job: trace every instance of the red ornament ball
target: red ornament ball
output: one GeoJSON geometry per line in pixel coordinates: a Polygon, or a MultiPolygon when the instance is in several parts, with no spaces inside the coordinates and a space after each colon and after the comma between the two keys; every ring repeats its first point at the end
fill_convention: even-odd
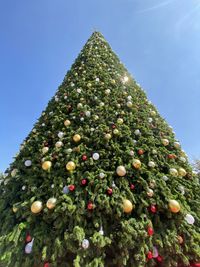
{"type": "Polygon", "coordinates": [[[149,259],[152,259],[153,258],[153,254],[150,250],[147,255],[148,260],[149,259]]]}
{"type": "Polygon", "coordinates": [[[144,150],[143,149],[139,149],[138,152],[139,155],[143,155],[144,154],[144,150]]]}
{"type": "Polygon", "coordinates": [[[154,231],[152,227],[148,227],[148,231],[147,229],[148,233],[148,235],[151,236],[154,234],[154,231]]]}
{"type": "Polygon", "coordinates": [[[153,213],[156,213],[157,211],[157,209],[155,205],[151,205],[150,207],[150,211],[153,213]]]}
{"type": "Polygon", "coordinates": [[[47,262],[45,262],[44,265],[44,267],[50,267],[50,264],[47,262]]]}
{"type": "Polygon", "coordinates": [[[115,123],[114,125],[113,123],[111,127],[113,128],[111,129],[113,129],[117,128],[116,127],[115,123]]]}
{"type": "Polygon", "coordinates": [[[87,155],[83,154],[85,155],[82,155],[82,160],[85,161],[87,160],[87,155]]]}
{"type": "Polygon", "coordinates": [[[89,202],[87,206],[88,211],[89,210],[93,210],[94,208],[94,206],[92,202],[89,202]]]}
{"type": "Polygon", "coordinates": [[[26,237],[26,243],[27,243],[31,242],[32,238],[30,234],[27,234],[26,237]]]}
{"type": "Polygon", "coordinates": [[[71,192],[75,190],[75,185],[69,185],[68,187],[71,192]]]}
{"type": "Polygon", "coordinates": [[[168,154],[168,158],[171,159],[173,159],[177,157],[173,154],[168,154]]]}
{"type": "Polygon", "coordinates": [[[86,185],[87,184],[87,180],[86,179],[82,179],[81,182],[82,185],[86,185]]]}
{"type": "Polygon", "coordinates": [[[113,189],[112,188],[108,188],[107,190],[107,194],[110,195],[112,195],[113,191],[113,189]]]}
{"type": "Polygon", "coordinates": [[[156,258],[158,262],[162,262],[163,260],[162,255],[161,257],[160,255],[156,258]]]}
{"type": "Polygon", "coordinates": [[[130,189],[133,190],[135,189],[135,185],[134,184],[130,184],[130,189]]]}

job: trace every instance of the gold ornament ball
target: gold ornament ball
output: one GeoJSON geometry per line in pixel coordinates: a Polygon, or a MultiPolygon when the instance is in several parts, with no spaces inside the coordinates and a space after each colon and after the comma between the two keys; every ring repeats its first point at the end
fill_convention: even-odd
{"type": "Polygon", "coordinates": [[[167,139],[162,139],[162,144],[165,146],[169,145],[169,140],[167,139]]]}
{"type": "Polygon", "coordinates": [[[178,213],[180,210],[180,203],[179,205],[178,201],[174,200],[170,200],[169,203],[169,208],[172,213],[178,213]]]}
{"type": "Polygon", "coordinates": [[[179,147],[180,149],[180,143],[178,142],[174,142],[174,147],[178,149],[179,147]]]}
{"type": "Polygon", "coordinates": [[[104,136],[106,140],[110,140],[112,138],[111,134],[107,133],[108,134],[104,134],[106,135],[104,136]]]}
{"type": "Polygon", "coordinates": [[[70,125],[71,124],[70,119],[69,121],[68,119],[64,121],[64,124],[66,127],[70,125]]]}
{"type": "Polygon", "coordinates": [[[45,170],[49,170],[50,169],[52,165],[51,161],[44,161],[42,165],[42,169],[45,170]]]}
{"type": "Polygon", "coordinates": [[[116,170],[117,175],[122,177],[126,175],[126,171],[125,167],[121,165],[122,166],[118,166],[116,170]]]}
{"type": "Polygon", "coordinates": [[[132,165],[135,169],[140,169],[141,167],[141,161],[137,159],[134,159],[132,165]]]}
{"type": "Polygon", "coordinates": [[[170,175],[173,175],[171,176],[177,177],[178,176],[178,172],[175,168],[171,168],[170,171],[170,175]]]}
{"type": "Polygon", "coordinates": [[[184,168],[179,168],[178,172],[181,177],[187,176],[186,175],[187,173],[184,168]]]}
{"type": "Polygon", "coordinates": [[[153,197],[154,193],[154,191],[153,190],[149,188],[148,190],[147,188],[147,196],[149,197],[153,197]]]}
{"type": "Polygon", "coordinates": [[[47,208],[50,209],[54,209],[56,205],[56,200],[57,202],[56,198],[53,197],[49,199],[48,200],[46,204],[47,208]]]}
{"type": "Polygon", "coordinates": [[[73,137],[73,141],[75,142],[79,142],[81,140],[81,136],[79,134],[75,134],[73,137]]]}
{"type": "Polygon", "coordinates": [[[130,213],[133,209],[133,205],[130,200],[126,199],[124,199],[123,202],[123,209],[125,213],[130,213]]]}
{"type": "Polygon", "coordinates": [[[184,241],[182,236],[178,235],[177,237],[179,244],[183,244],[184,241]]]}
{"type": "Polygon", "coordinates": [[[119,130],[118,129],[114,129],[113,132],[113,134],[118,135],[119,134],[119,130]]]}
{"type": "Polygon", "coordinates": [[[43,155],[44,154],[48,152],[49,151],[49,147],[43,147],[42,150],[43,155]]]}
{"type": "Polygon", "coordinates": [[[16,208],[14,205],[12,209],[15,214],[18,210],[17,206],[16,208]]]}
{"type": "Polygon", "coordinates": [[[118,118],[117,121],[118,124],[123,124],[123,119],[122,118],[118,118]]]}
{"type": "Polygon", "coordinates": [[[42,203],[41,201],[36,201],[32,203],[31,208],[32,213],[36,214],[40,212],[42,209],[43,208],[42,203]]]}
{"type": "Polygon", "coordinates": [[[74,162],[73,161],[69,161],[66,165],[66,169],[69,171],[71,171],[75,170],[76,166],[74,162]]]}

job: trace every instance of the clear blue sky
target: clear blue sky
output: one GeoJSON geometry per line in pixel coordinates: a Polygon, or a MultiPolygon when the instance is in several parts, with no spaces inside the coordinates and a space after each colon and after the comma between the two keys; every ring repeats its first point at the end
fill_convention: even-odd
{"type": "Polygon", "coordinates": [[[22,0],[15,1],[7,0],[0,0],[0,171],[4,171],[12,160],[13,156],[18,152],[19,146],[27,135],[49,100],[54,94],[58,86],[62,81],[66,72],[70,67],[82,47],[94,29],[101,31],[119,57],[136,79],[146,91],[149,99],[156,105],[160,113],[174,129],[177,137],[190,158],[200,157],[200,0],[83,0],[36,0],[32,1],[22,0]]]}

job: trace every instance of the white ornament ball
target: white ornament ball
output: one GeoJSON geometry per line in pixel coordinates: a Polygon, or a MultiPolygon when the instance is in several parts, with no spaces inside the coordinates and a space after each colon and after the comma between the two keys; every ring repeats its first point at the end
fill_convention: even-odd
{"type": "Polygon", "coordinates": [[[109,95],[111,91],[110,89],[106,89],[105,92],[106,95],[109,95]]]}
{"type": "Polygon", "coordinates": [[[49,151],[49,147],[43,147],[42,150],[43,155],[44,154],[48,152],[49,151]]]}
{"type": "Polygon", "coordinates": [[[84,239],[82,242],[82,248],[84,249],[88,249],[89,245],[89,240],[88,239],[84,239]]]}
{"type": "Polygon", "coordinates": [[[148,119],[149,124],[150,123],[154,120],[150,117],[148,119]]]}
{"type": "Polygon", "coordinates": [[[55,146],[57,147],[55,148],[59,148],[62,147],[63,143],[61,141],[57,141],[59,142],[56,142],[55,146]]]}
{"type": "Polygon", "coordinates": [[[137,129],[134,131],[135,135],[140,135],[141,133],[139,129],[137,129]]]}
{"type": "Polygon", "coordinates": [[[98,160],[100,156],[99,153],[94,153],[92,156],[92,157],[94,160],[98,160]]]}
{"type": "Polygon", "coordinates": [[[102,171],[99,175],[99,176],[102,180],[105,176],[105,175],[102,171]]]}
{"type": "Polygon", "coordinates": [[[91,112],[90,111],[86,111],[85,113],[86,117],[90,117],[91,116],[91,112]]]}
{"type": "Polygon", "coordinates": [[[148,164],[149,167],[154,168],[155,167],[155,163],[153,161],[149,161],[148,164]]]}
{"type": "Polygon", "coordinates": [[[69,150],[68,148],[66,152],[68,153],[66,154],[70,154],[72,151],[72,150],[70,147],[69,150]]]}
{"type": "Polygon", "coordinates": [[[166,181],[170,179],[168,177],[164,175],[162,178],[165,182],[166,181]]]}
{"type": "Polygon", "coordinates": [[[153,153],[154,155],[158,153],[157,152],[154,148],[152,151],[152,155],[153,153]]]}
{"type": "Polygon", "coordinates": [[[127,99],[130,100],[132,99],[132,96],[128,95],[130,96],[127,96],[127,99]]]}
{"type": "Polygon", "coordinates": [[[170,168],[170,174],[175,177],[179,176],[178,175],[178,171],[174,168],[170,168]]]}
{"type": "Polygon", "coordinates": [[[179,147],[180,149],[180,143],[178,142],[174,142],[174,147],[178,149],[179,147]]]}
{"type": "Polygon", "coordinates": [[[165,146],[169,145],[169,140],[167,139],[162,139],[162,144],[165,146]]]}
{"type": "Polygon", "coordinates": [[[185,219],[187,222],[187,223],[192,225],[193,223],[194,225],[195,220],[193,216],[191,214],[187,214],[185,217],[185,219]]]}
{"type": "Polygon", "coordinates": [[[24,163],[26,167],[30,167],[32,165],[32,161],[30,160],[26,160],[24,163]]]}
{"type": "Polygon", "coordinates": [[[79,87],[77,90],[77,93],[81,93],[81,89],[79,87]]]}
{"type": "Polygon", "coordinates": [[[118,124],[123,124],[123,119],[122,118],[118,118],[117,121],[118,124]]]}
{"type": "Polygon", "coordinates": [[[186,158],[184,157],[180,157],[180,162],[181,160],[184,164],[186,162],[186,158]]]}
{"type": "Polygon", "coordinates": [[[132,149],[129,154],[131,155],[129,156],[134,156],[134,151],[132,149]]]}
{"type": "Polygon", "coordinates": [[[59,132],[58,135],[59,138],[63,138],[64,134],[63,132],[59,132]]]}
{"type": "Polygon", "coordinates": [[[130,101],[127,102],[127,107],[131,108],[133,105],[134,104],[130,101]]]}

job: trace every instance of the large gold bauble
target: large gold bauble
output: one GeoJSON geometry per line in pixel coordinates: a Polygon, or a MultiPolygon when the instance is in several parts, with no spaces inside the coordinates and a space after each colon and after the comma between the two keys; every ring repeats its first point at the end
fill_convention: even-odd
{"type": "Polygon", "coordinates": [[[169,145],[169,140],[167,139],[162,139],[162,144],[165,146],[169,145]]]}
{"type": "Polygon", "coordinates": [[[73,137],[73,141],[75,142],[79,142],[81,140],[81,136],[79,134],[75,134],[73,137]]]}
{"type": "Polygon", "coordinates": [[[169,203],[169,207],[170,211],[174,213],[178,213],[180,210],[180,203],[179,205],[178,201],[174,200],[170,200],[169,203]]]}
{"type": "Polygon", "coordinates": [[[137,159],[134,159],[132,163],[132,165],[135,169],[139,169],[141,166],[141,161],[137,159]]]}
{"type": "Polygon", "coordinates": [[[71,171],[75,170],[76,166],[74,162],[73,161],[69,161],[66,165],[66,169],[69,171],[71,171]]]}
{"type": "Polygon", "coordinates": [[[16,208],[14,205],[12,209],[15,214],[18,210],[17,206],[16,208]]]}
{"type": "Polygon", "coordinates": [[[118,124],[123,124],[123,119],[122,118],[118,118],[117,121],[118,124]]]}
{"type": "Polygon", "coordinates": [[[124,199],[123,202],[123,211],[126,213],[130,213],[133,209],[133,205],[130,200],[126,199],[124,199]]]}
{"type": "Polygon", "coordinates": [[[127,175],[126,174],[126,170],[125,167],[121,165],[122,166],[118,166],[116,170],[117,175],[122,177],[123,176],[127,175]]]}
{"type": "Polygon", "coordinates": [[[179,168],[178,171],[179,175],[182,177],[186,176],[187,173],[184,168],[179,168]]]}
{"type": "Polygon", "coordinates": [[[70,125],[71,124],[70,119],[69,121],[68,119],[64,121],[64,124],[66,127],[70,125]]]}
{"type": "Polygon", "coordinates": [[[46,204],[47,208],[50,209],[54,209],[56,205],[56,200],[57,202],[56,198],[53,197],[49,199],[48,200],[46,204]]]}
{"type": "Polygon", "coordinates": [[[32,203],[31,208],[32,213],[36,214],[40,212],[42,209],[43,208],[42,203],[41,201],[36,201],[32,203]]]}
{"type": "Polygon", "coordinates": [[[108,134],[104,134],[106,135],[104,136],[106,140],[110,140],[112,137],[110,133],[106,133],[108,134]]]}
{"type": "Polygon", "coordinates": [[[51,161],[44,161],[42,164],[42,169],[45,170],[49,170],[50,169],[52,165],[51,161]]]}

